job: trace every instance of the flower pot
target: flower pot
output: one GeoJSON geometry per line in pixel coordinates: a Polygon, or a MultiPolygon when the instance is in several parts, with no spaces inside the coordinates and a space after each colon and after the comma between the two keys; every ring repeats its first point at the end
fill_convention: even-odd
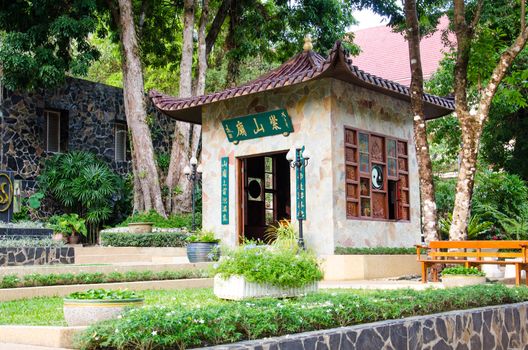
{"type": "Polygon", "coordinates": [[[71,234],[73,235],[69,236],[68,240],[70,244],[78,244],[80,239],[80,236],[76,234],[71,234]]]}
{"type": "Polygon", "coordinates": [[[460,287],[474,285],[482,284],[486,283],[486,276],[458,275],[442,275],[442,283],[446,288],[451,287],[460,287]]]}
{"type": "Polygon", "coordinates": [[[228,279],[224,279],[217,274],[214,278],[214,294],[219,298],[231,300],[240,300],[250,298],[279,297],[296,297],[308,293],[318,291],[318,283],[316,282],[311,283],[302,287],[293,288],[285,287],[279,287],[267,284],[249,282],[242,276],[232,276],[228,279]]]}
{"type": "Polygon", "coordinates": [[[143,305],[144,299],[142,298],[115,300],[70,299],[65,298],[63,308],[65,320],[69,326],[85,326],[104,320],[115,318],[123,312],[126,308],[133,307],[139,307],[143,305]]]}
{"type": "Polygon", "coordinates": [[[218,243],[204,242],[193,242],[187,244],[187,255],[189,262],[193,263],[200,262],[208,262],[216,260],[218,254],[214,254],[212,250],[218,247],[218,243]]]}
{"type": "Polygon", "coordinates": [[[130,223],[128,224],[128,228],[130,233],[136,233],[140,234],[144,233],[148,233],[152,232],[153,224],[154,223],[148,222],[138,222],[136,223],[130,223]]]}

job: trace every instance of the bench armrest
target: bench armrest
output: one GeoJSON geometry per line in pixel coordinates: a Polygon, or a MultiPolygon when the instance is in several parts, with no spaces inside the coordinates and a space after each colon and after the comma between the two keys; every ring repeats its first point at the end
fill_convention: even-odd
{"type": "Polygon", "coordinates": [[[424,245],[417,244],[416,246],[415,244],[417,256],[418,261],[419,259],[420,261],[421,254],[421,250],[424,249],[427,251],[429,248],[428,246],[424,245]]]}

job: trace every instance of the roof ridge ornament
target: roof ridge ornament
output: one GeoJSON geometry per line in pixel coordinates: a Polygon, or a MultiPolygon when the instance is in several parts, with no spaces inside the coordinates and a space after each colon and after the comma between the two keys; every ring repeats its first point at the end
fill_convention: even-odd
{"type": "Polygon", "coordinates": [[[304,38],[304,43],[303,48],[305,52],[312,51],[313,47],[311,35],[309,34],[307,34],[304,38]]]}

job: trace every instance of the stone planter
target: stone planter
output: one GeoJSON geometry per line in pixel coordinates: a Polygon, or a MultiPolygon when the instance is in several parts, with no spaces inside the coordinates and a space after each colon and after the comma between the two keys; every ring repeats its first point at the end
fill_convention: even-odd
{"type": "Polygon", "coordinates": [[[442,283],[446,288],[453,287],[460,287],[474,285],[482,284],[486,283],[486,276],[458,275],[442,275],[442,283]]]}
{"type": "Polygon", "coordinates": [[[139,222],[135,223],[129,223],[128,225],[128,229],[130,233],[148,233],[152,232],[153,227],[153,223],[149,222],[139,222]]]}
{"type": "Polygon", "coordinates": [[[121,314],[126,308],[133,307],[139,307],[143,305],[144,299],[140,298],[119,300],[94,300],[88,299],[84,300],[80,299],[69,299],[65,298],[63,308],[65,320],[69,326],[86,326],[101,321],[115,318],[121,314]]]}
{"type": "Polygon", "coordinates": [[[272,285],[247,282],[243,276],[232,276],[226,280],[217,275],[214,278],[214,294],[219,298],[231,300],[239,300],[251,298],[276,297],[293,297],[302,295],[308,293],[318,291],[318,284],[315,282],[305,286],[297,288],[285,288],[273,286],[272,285]]]}
{"type": "MultiPolygon", "coordinates": [[[[504,276],[504,270],[499,265],[487,264],[482,264],[481,266],[481,270],[485,273],[487,278],[503,278],[504,276]]],[[[491,257],[484,257],[485,262],[486,261],[495,261],[498,259],[491,257]]]]}
{"type": "Polygon", "coordinates": [[[215,260],[212,254],[213,249],[218,248],[218,243],[202,242],[193,242],[187,244],[187,255],[189,262],[193,263],[202,262],[209,262],[215,260]]]}

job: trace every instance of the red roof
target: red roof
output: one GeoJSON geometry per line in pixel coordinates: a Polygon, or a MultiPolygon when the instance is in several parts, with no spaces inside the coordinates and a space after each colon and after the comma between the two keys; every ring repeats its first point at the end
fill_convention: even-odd
{"type": "MultiPolygon", "coordinates": [[[[408,87],[363,71],[352,64],[352,60],[338,41],[326,59],[322,56],[311,50],[301,52],[276,69],[244,85],[205,95],[182,98],[170,96],[153,90],[148,94],[156,107],[165,114],[179,120],[201,124],[201,106],[224,100],[252,94],[264,91],[268,91],[312,80],[324,78],[334,78],[406,101],[410,101],[410,93],[408,87]]],[[[451,113],[454,108],[452,100],[428,94],[423,94],[424,108],[427,119],[436,118],[451,113]]]]}
{"type": "MultiPolygon", "coordinates": [[[[387,26],[379,26],[377,27],[369,28],[356,31],[354,41],[361,49],[361,53],[352,59],[354,64],[361,69],[371,73],[399,83],[408,86],[411,80],[408,45],[404,37],[401,33],[392,32],[391,28],[387,26]]],[[[436,71],[445,52],[449,52],[449,48],[444,46],[441,36],[443,30],[446,30],[449,22],[447,17],[442,17],[436,32],[430,36],[423,38],[420,45],[423,74],[425,79],[430,78],[432,74],[436,71]]]]}

